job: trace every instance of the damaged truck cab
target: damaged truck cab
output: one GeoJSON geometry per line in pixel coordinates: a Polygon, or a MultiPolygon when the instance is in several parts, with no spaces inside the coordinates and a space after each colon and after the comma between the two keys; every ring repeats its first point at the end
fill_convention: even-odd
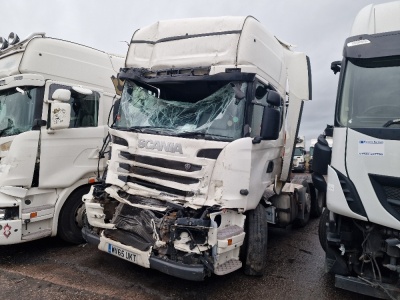
{"type": "Polygon", "coordinates": [[[0,214],[0,245],[15,244],[57,234],[66,241],[77,243],[82,242],[81,229],[84,209],[80,198],[89,191],[89,185],[96,181],[97,171],[104,168],[104,160],[99,163],[98,154],[107,133],[107,117],[115,95],[115,90],[110,77],[117,72],[122,65],[123,58],[109,55],[103,52],[71,42],[45,37],[45,33],[35,33],[20,42],[18,36],[12,33],[7,41],[1,37],[0,46],[0,214]]]}
{"type": "Polygon", "coordinates": [[[124,84],[117,121],[110,130],[112,140],[110,156],[104,184],[95,185],[84,198],[88,222],[84,228],[84,236],[89,242],[98,243],[99,249],[145,267],[190,280],[202,280],[209,274],[225,275],[244,266],[248,275],[263,275],[266,266],[267,222],[283,227],[295,221],[304,226],[309,217],[311,204],[308,184],[287,184],[304,99],[311,99],[310,70],[308,58],[304,54],[291,51],[289,45],[280,41],[263,28],[253,17],[221,17],[162,21],[136,31],[131,41],[124,68],[118,75],[124,84]]]}

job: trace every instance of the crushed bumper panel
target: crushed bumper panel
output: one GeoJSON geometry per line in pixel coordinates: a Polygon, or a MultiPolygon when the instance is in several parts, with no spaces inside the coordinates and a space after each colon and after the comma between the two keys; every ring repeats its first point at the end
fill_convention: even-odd
{"type": "Polygon", "coordinates": [[[150,262],[150,268],[155,269],[166,274],[176,277],[188,280],[195,281],[203,281],[205,276],[204,267],[203,265],[186,265],[181,263],[163,259],[152,256],[149,258],[150,262]]]}
{"type": "Polygon", "coordinates": [[[376,287],[372,286],[373,282],[371,284],[361,279],[355,277],[347,276],[335,275],[335,285],[336,287],[351,291],[357,293],[378,298],[383,299],[395,299],[399,299],[400,295],[400,289],[393,285],[386,284],[382,283],[376,284],[376,287]]]}

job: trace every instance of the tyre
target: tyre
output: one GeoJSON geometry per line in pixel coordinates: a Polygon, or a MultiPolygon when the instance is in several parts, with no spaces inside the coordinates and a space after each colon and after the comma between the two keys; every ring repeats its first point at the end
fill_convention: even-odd
{"type": "Polygon", "coordinates": [[[293,226],[299,228],[305,227],[308,223],[310,219],[311,211],[311,203],[312,203],[310,194],[311,193],[307,192],[307,189],[303,189],[298,191],[298,195],[299,199],[303,202],[304,200],[304,218],[302,219],[297,219],[293,222],[293,226]]]}
{"type": "Polygon", "coordinates": [[[314,193],[314,197],[312,197],[311,206],[311,216],[315,218],[320,217],[322,214],[323,210],[325,206],[326,200],[326,193],[324,192],[317,191],[317,190],[313,188],[313,191],[310,191],[314,193]]]}
{"type": "Polygon", "coordinates": [[[264,275],[266,267],[266,261],[268,238],[268,230],[267,215],[265,207],[261,204],[257,204],[259,205],[253,210],[248,212],[246,220],[246,243],[242,247],[246,250],[244,254],[244,274],[252,276],[260,276],[264,275]]]}
{"type": "Polygon", "coordinates": [[[321,216],[319,223],[318,233],[319,239],[321,246],[326,253],[327,234],[327,224],[329,220],[329,210],[326,208],[325,208],[321,216]]]}
{"type": "Polygon", "coordinates": [[[84,205],[82,201],[82,196],[90,191],[90,186],[85,186],[77,189],[70,195],[64,204],[60,212],[58,223],[58,228],[57,233],[60,238],[67,242],[75,244],[80,244],[85,242],[82,236],[82,229],[84,218],[84,205]]]}

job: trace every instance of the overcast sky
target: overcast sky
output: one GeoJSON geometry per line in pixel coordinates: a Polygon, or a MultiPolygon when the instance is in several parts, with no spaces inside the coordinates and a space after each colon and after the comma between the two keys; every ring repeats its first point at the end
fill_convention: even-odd
{"type": "Polygon", "coordinates": [[[338,77],[334,75],[330,69],[330,62],[341,59],[343,43],[350,31],[353,20],[359,10],[370,3],[383,3],[388,1],[376,0],[372,2],[365,0],[200,0],[150,0],[144,1],[125,0],[0,0],[1,22],[0,36],[7,37],[11,31],[17,33],[21,39],[34,32],[46,32],[47,36],[68,40],[94,47],[107,52],[126,55],[127,45],[124,41],[129,41],[136,29],[149,25],[159,20],[194,17],[251,15],[258,19],[269,31],[281,39],[297,46],[294,50],[305,52],[310,58],[312,67],[313,87],[313,100],[305,104],[300,134],[306,136],[307,144],[311,138],[315,138],[322,132],[327,124],[333,124],[334,106],[338,77]]]}

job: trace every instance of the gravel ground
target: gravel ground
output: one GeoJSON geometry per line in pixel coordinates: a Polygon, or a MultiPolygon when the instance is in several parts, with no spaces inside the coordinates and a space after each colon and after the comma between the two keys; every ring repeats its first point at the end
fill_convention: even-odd
{"type": "MultiPolygon", "coordinates": [[[[322,299],[337,300],[353,299],[361,296],[356,294],[335,288],[333,276],[324,273],[324,253],[319,244],[317,232],[318,219],[314,219],[303,229],[269,229],[268,271],[264,277],[246,277],[241,270],[224,276],[213,276],[202,282],[192,282],[175,278],[153,270],[143,268],[100,251],[94,246],[85,244],[77,246],[66,244],[55,237],[18,245],[0,247],[0,282],[2,289],[2,296],[8,299],[89,299],[197,299],[286,299],[322,299]]],[[[372,299],[365,297],[360,297],[364,299],[372,299]]]]}

